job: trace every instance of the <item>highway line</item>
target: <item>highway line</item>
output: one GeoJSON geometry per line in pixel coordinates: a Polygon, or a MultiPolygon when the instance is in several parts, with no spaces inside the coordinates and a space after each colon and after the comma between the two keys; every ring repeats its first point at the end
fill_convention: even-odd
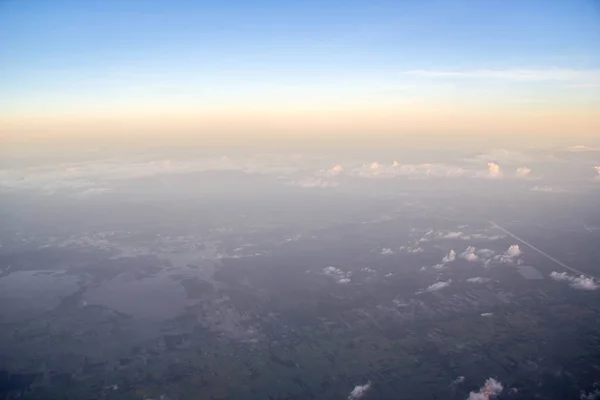
{"type": "Polygon", "coordinates": [[[565,269],[577,274],[582,275],[588,278],[592,278],[599,279],[592,275],[583,272],[577,269],[570,267],[562,262],[551,256],[545,252],[534,246],[516,235],[492,221],[489,221],[490,224],[499,229],[508,235],[519,241],[523,244],[534,250],[565,269]]]}

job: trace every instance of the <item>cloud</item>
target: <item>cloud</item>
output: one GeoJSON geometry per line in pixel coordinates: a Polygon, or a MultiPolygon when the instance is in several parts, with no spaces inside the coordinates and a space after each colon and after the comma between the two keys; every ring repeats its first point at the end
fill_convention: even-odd
{"type": "Polygon", "coordinates": [[[449,286],[451,284],[452,280],[450,279],[451,280],[437,282],[429,286],[425,289],[426,291],[431,292],[437,291],[449,286]]]}
{"type": "Polygon", "coordinates": [[[442,263],[446,264],[447,263],[452,262],[456,260],[456,254],[455,250],[451,249],[447,255],[442,259],[442,263]]]}
{"type": "Polygon", "coordinates": [[[363,385],[359,385],[354,388],[348,397],[348,400],[357,400],[363,397],[365,393],[369,390],[371,386],[371,382],[370,381],[363,385]]]}
{"type": "Polygon", "coordinates": [[[582,392],[580,396],[580,400],[596,400],[600,399],[600,389],[596,389],[595,391],[587,393],[583,392],[582,392]]]}
{"type": "Polygon", "coordinates": [[[550,186],[544,185],[546,186],[535,186],[531,188],[531,191],[537,192],[552,193],[564,193],[568,192],[567,190],[550,186]]]}
{"type": "Polygon", "coordinates": [[[381,250],[381,254],[384,255],[390,255],[394,254],[394,251],[389,248],[384,248],[381,250]]]}
{"type": "Polygon", "coordinates": [[[529,176],[532,170],[526,167],[518,167],[516,171],[516,176],[520,178],[525,178],[529,176]]]}
{"type": "Polygon", "coordinates": [[[489,312],[485,313],[481,313],[481,316],[484,317],[489,317],[493,316],[493,313],[489,312]]]}
{"type": "Polygon", "coordinates": [[[569,275],[565,272],[560,273],[555,271],[550,274],[551,278],[558,281],[564,281],[569,282],[571,287],[581,290],[597,290],[600,286],[595,282],[593,278],[590,278],[583,275],[577,276],[569,275]]]}
{"type": "Polygon", "coordinates": [[[600,147],[591,146],[583,145],[574,145],[576,146],[571,146],[566,149],[573,152],[579,152],[596,151],[600,151],[600,147]]]}
{"type": "Polygon", "coordinates": [[[518,245],[511,245],[503,254],[494,256],[490,259],[486,260],[485,265],[488,266],[493,261],[502,263],[507,264],[521,263],[522,261],[518,259],[522,252],[518,245]]]}
{"type": "Polygon", "coordinates": [[[339,175],[344,172],[344,168],[340,165],[338,164],[331,168],[326,170],[323,170],[319,171],[318,175],[320,176],[327,177],[335,177],[339,175]]]}
{"type": "Polygon", "coordinates": [[[503,385],[498,381],[493,378],[486,379],[485,385],[480,388],[478,392],[470,392],[469,396],[467,400],[487,400],[492,399],[500,394],[503,390],[503,385]]]}
{"type": "Polygon", "coordinates": [[[473,278],[469,278],[468,277],[467,282],[472,283],[486,283],[490,281],[490,278],[479,277],[475,277],[473,278]]]}
{"type": "Polygon", "coordinates": [[[465,377],[463,376],[459,376],[454,380],[452,382],[453,385],[457,385],[463,383],[465,381],[465,377]]]}
{"type": "Polygon", "coordinates": [[[400,177],[405,177],[414,179],[452,177],[460,177],[474,175],[461,167],[443,164],[432,164],[428,163],[418,164],[406,164],[402,165],[396,162],[390,165],[385,165],[378,162],[374,162],[354,169],[351,174],[358,177],[376,179],[390,179],[400,177]]]}
{"type": "Polygon", "coordinates": [[[504,235],[489,235],[482,233],[477,233],[467,234],[460,231],[449,231],[447,232],[438,232],[434,235],[436,239],[450,239],[473,240],[491,240],[489,241],[501,239],[505,237],[504,235]]]}
{"type": "Polygon", "coordinates": [[[353,275],[351,271],[347,272],[345,272],[338,268],[333,266],[328,266],[323,269],[324,273],[332,277],[338,281],[338,283],[345,284],[350,283],[351,279],[349,278],[353,275]]]}
{"type": "Polygon", "coordinates": [[[479,260],[479,256],[476,253],[476,249],[474,246],[470,246],[465,249],[465,251],[460,254],[460,258],[464,259],[470,262],[475,262],[479,260]]]}
{"type": "Polygon", "coordinates": [[[416,70],[406,71],[405,74],[424,78],[439,79],[464,79],[499,80],[521,82],[545,82],[549,81],[579,83],[585,83],[587,84],[600,82],[600,70],[592,69],[573,69],[552,68],[548,69],[486,69],[464,70],[416,70]]]}
{"type": "Polygon", "coordinates": [[[327,188],[332,188],[340,185],[336,182],[331,182],[316,178],[306,178],[298,181],[293,181],[289,183],[290,185],[297,186],[301,188],[309,189],[318,188],[322,189],[327,188]]]}
{"type": "Polygon", "coordinates": [[[488,175],[486,175],[490,178],[498,178],[502,177],[502,173],[498,164],[494,162],[488,162],[488,175]]]}
{"type": "Polygon", "coordinates": [[[456,260],[456,254],[455,250],[451,249],[447,255],[443,257],[441,263],[433,266],[434,269],[440,269],[444,268],[446,264],[453,262],[456,260]]]}
{"type": "Polygon", "coordinates": [[[521,248],[517,245],[511,245],[505,253],[505,255],[510,256],[508,257],[514,258],[520,256],[522,252],[520,249],[521,248]]]}
{"type": "Polygon", "coordinates": [[[412,246],[413,245],[409,245],[405,246],[401,246],[399,247],[399,251],[408,253],[413,254],[420,253],[424,252],[424,249],[416,245],[412,246]]]}
{"type": "Polygon", "coordinates": [[[594,168],[596,172],[596,174],[597,174],[595,178],[596,180],[600,180],[600,166],[594,166],[594,168]]]}

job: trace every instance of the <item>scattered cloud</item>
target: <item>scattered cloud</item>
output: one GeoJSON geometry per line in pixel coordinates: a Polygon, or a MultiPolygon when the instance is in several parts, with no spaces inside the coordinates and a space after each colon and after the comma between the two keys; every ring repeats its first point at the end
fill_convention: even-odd
{"type": "Polygon", "coordinates": [[[475,277],[473,278],[469,278],[468,277],[467,282],[472,283],[486,283],[490,281],[490,278],[479,277],[475,277]]]}
{"type": "Polygon", "coordinates": [[[479,257],[476,252],[476,248],[474,246],[470,246],[465,249],[465,251],[460,254],[460,258],[464,259],[470,262],[475,262],[479,260],[479,257]]]}
{"type": "Polygon", "coordinates": [[[498,396],[504,389],[502,384],[498,381],[493,378],[486,379],[485,385],[480,388],[478,392],[470,392],[469,396],[467,400],[489,400],[494,398],[498,396]]]}
{"type": "Polygon", "coordinates": [[[526,167],[518,167],[516,171],[516,176],[520,178],[524,178],[529,177],[531,173],[531,169],[530,169],[526,167]]]}
{"type": "Polygon", "coordinates": [[[416,245],[409,245],[405,246],[401,246],[399,247],[399,251],[408,253],[413,254],[420,253],[424,252],[424,249],[416,245]]]}
{"type": "Polygon", "coordinates": [[[371,382],[370,381],[363,385],[358,385],[353,389],[348,397],[348,400],[357,400],[363,397],[365,393],[369,390],[371,386],[371,382]]]}
{"type": "Polygon", "coordinates": [[[594,179],[596,180],[600,180],[600,166],[594,166],[594,168],[596,172],[597,175],[596,176],[594,179]]]}
{"type": "Polygon", "coordinates": [[[437,282],[429,286],[425,289],[426,291],[431,292],[437,291],[449,286],[451,284],[452,280],[450,279],[451,280],[437,282]]]}
{"type": "MultiPolygon", "coordinates": [[[[450,231],[446,232],[443,231],[435,233],[435,239],[459,239],[467,241],[474,240],[487,240],[491,241],[501,239],[505,237],[504,235],[488,235],[484,233],[476,233],[468,234],[461,231],[450,231]]],[[[424,239],[428,239],[425,236],[424,239]]]]}
{"type": "Polygon", "coordinates": [[[600,286],[595,282],[593,278],[587,277],[583,275],[576,276],[570,275],[565,272],[560,273],[555,271],[550,274],[551,278],[558,281],[564,281],[569,282],[570,286],[576,289],[583,290],[597,290],[600,286]]]}
{"type": "Polygon", "coordinates": [[[323,269],[324,273],[332,277],[338,281],[338,283],[345,284],[350,282],[351,280],[352,273],[351,271],[347,272],[345,272],[338,268],[333,266],[328,266],[323,269]]]}
{"type": "Polygon", "coordinates": [[[489,317],[493,316],[493,313],[489,312],[485,313],[481,313],[481,316],[484,317],[489,317]]]}
{"type": "Polygon", "coordinates": [[[382,255],[390,255],[394,254],[394,251],[392,249],[388,248],[383,248],[380,253],[382,255]]]}

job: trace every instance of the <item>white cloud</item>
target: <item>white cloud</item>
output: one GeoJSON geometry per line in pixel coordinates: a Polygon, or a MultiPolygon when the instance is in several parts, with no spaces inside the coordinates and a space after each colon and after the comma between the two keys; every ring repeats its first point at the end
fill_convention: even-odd
{"type": "Polygon", "coordinates": [[[451,280],[437,282],[431,285],[426,288],[426,291],[430,292],[437,291],[449,286],[451,284],[452,280],[450,279],[451,280]]]}
{"type": "Polygon", "coordinates": [[[416,245],[412,246],[413,245],[409,245],[405,246],[401,246],[399,247],[399,251],[408,253],[413,254],[420,253],[424,252],[424,249],[416,245]]]}
{"type": "Polygon", "coordinates": [[[485,383],[484,386],[482,386],[478,392],[470,392],[469,396],[467,400],[487,400],[492,399],[500,394],[503,390],[503,385],[498,381],[493,378],[488,378],[485,383]]]}
{"type": "Polygon", "coordinates": [[[352,174],[356,176],[364,178],[389,179],[398,177],[417,178],[461,177],[470,175],[469,171],[457,166],[442,164],[432,164],[428,163],[418,164],[408,164],[402,165],[395,161],[392,165],[386,165],[376,162],[374,162],[369,165],[364,165],[353,170],[352,174]]]}
{"type": "Polygon", "coordinates": [[[316,188],[330,188],[338,186],[338,183],[334,182],[331,182],[316,178],[306,178],[304,179],[290,182],[290,185],[297,186],[303,188],[309,189],[316,188]]]}
{"type": "Polygon", "coordinates": [[[481,316],[484,317],[489,317],[493,316],[493,313],[489,312],[485,313],[481,313],[481,316]]]}
{"type": "Polygon", "coordinates": [[[380,254],[385,255],[390,255],[394,254],[394,251],[392,249],[388,248],[383,248],[380,253],[380,254]]]}
{"type": "Polygon", "coordinates": [[[470,246],[465,249],[465,251],[460,254],[460,257],[470,262],[475,262],[479,260],[479,256],[476,253],[476,249],[474,246],[470,246]]]}
{"type": "Polygon", "coordinates": [[[508,256],[512,258],[520,256],[522,252],[520,249],[521,248],[517,245],[511,245],[505,253],[508,256]]]}
{"type": "Polygon", "coordinates": [[[594,166],[595,172],[596,170],[597,176],[595,178],[596,180],[600,180],[600,166],[594,166]]]}
{"type": "Polygon", "coordinates": [[[369,390],[371,386],[371,382],[370,381],[363,385],[357,385],[352,391],[348,397],[348,400],[357,400],[363,397],[365,393],[369,390]]]}
{"type": "Polygon", "coordinates": [[[497,163],[493,162],[488,162],[488,177],[493,178],[498,178],[502,177],[502,173],[500,167],[497,163]]]}
{"type": "Polygon", "coordinates": [[[490,281],[490,279],[489,278],[479,277],[475,277],[473,278],[469,278],[468,277],[467,282],[472,283],[486,283],[490,281]]]}
{"type": "Polygon", "coordinates": [[[339,282],[337,283],[345,284],[349,283],[351,281],[350,277],[352,276],[352,272],[351,271],[347,272],[345,272],[338,268],[333,266],[328,266],[323,269],[324,273],[334,278],[339,282]]]}
{"type": "Polygon", "coordinates": [[[340,165],[338,164],[331,168],[326,170],[323,170],[319,171],[318,175],[326,177],[334,177],[339,175],[344,172],[344,168],[340,165]]]}
{"type": "Polygon", "coordinates": [[[595,282],[593,278],[590,278],[583,275],[577,276],[569,275],[565,272],[560,273],[555,271],[550,274],[551,278],[558,281],[564,281],[569,282],[571,287],[581,290],[597,290],[600,286],[595,282]]]}
{"type": "Polygon", "coordinates": [[[518,167],[516,171],[516,176],[520,178],[525,178],[529,176],[530,176],[532,170],[526,167],[518,167]]]}
{"type": "Polygon", "coordinates": [[[455,250],[451,249],[447,255],[443,257],[442,262],[444,264],[452,262],[456,260],[456,254],[455,250]]]}
{"type": "Polygon", "coordinates": [[[587,84],[600,82],[600,70],[592,69],[574,69],[551,68],[547,69],[491,69],[457,70],[453,71],[447,70],[414,70],[405,72],[405,74],[424,78],[443,79],[469,79],[500,80],[522,82],[541,82],[550,81],[580,83],[585,83],[587,84]]]}
{"type": "Polygon", "coordinates": [[[444,239],[460,239],[464,238],[465,234],[464,236],[463,232],[449,232],[437,237],[444,239]]]}
{"type": "Polygon", "coordinates": [[[481,257],[485,259],[492,258],[495,253],[493,250],[484,248],[485,249],[479,249],[477,250],[477,254],[481,257]]]}

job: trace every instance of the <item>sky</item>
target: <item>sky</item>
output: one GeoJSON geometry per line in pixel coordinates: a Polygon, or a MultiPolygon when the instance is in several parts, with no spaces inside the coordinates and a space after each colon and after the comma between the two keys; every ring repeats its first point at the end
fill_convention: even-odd
{"type": "Polygon", "coordinates": [[[362,135],[381,133],[392,135],[425,134],[454,136],[495,134],[593,138],[600,135],[600,3],[596,0],[441,0],[399,1],[309,0],[293,2],[262,0],[185,1],[1,0],[0,9],[0,134],[3,138],[31,134],[52,139],[61,135],[164,134],[311,135],[328,133],[362,135]]]}

